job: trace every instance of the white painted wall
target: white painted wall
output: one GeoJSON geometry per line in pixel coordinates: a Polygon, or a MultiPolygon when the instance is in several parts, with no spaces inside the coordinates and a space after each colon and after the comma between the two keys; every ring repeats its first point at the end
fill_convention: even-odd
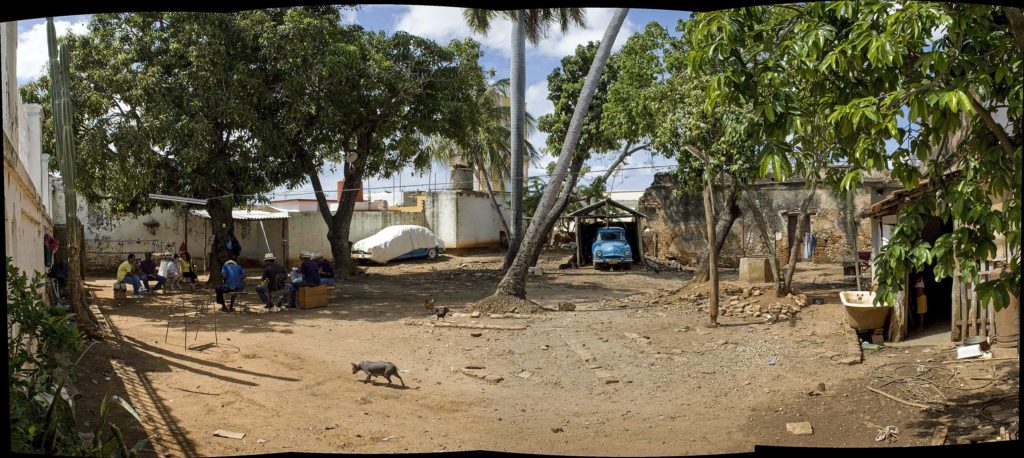
{"type": "Polygon", "coordinates": [[[17,22],[0,22],[0,68],[2,75],[2,91],[4,178],[5,235],[5,255],[11,257],[15,266],[24,272],[30,274],[45,272],[43,239],[46,233],[52,233],[52,222],[46,212],[38,186],[41,164],[39,130],[30,130],[30,124],[18,92],[16,77],[17,35],[17,22]]]}
{"type": "MultiPolygon", "coordinates": [[[[504,229],[499,214],[494,208],[486,192],[468,191],[438,191],[427,193],[425,204],[425,216],[428,227],[444,241],[446,249],[485,247],[496,247],[500,240],[500,234],[504,229]]],[[[504,197],[499,195],[497,199],[500,207],[504,208],[504,197]]],[[[506,212],[505,217],[510,219],[510,215],[506,212]]]]}

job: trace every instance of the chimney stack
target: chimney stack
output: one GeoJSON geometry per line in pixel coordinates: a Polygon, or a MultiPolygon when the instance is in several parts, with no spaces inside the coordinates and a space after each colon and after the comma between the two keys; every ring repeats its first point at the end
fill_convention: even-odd
{"type": "MultiPolygon", "coordinates": [[[[337,200],[340,204],[343,194],[344,184],[344,180],[339,180],[337,183],[337,192],[338,190],[337,200]]],[[[364,202],[364,197],[362,184],[360,181],[359,186],[359,190],[356,194],[356,202],[364,202]]]]}

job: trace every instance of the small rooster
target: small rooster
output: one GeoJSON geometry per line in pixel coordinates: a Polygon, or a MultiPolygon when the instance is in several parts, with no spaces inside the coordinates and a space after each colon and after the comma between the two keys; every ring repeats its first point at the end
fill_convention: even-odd
{"type": "Polygon", "coordinates": [[[439,320],[443,321],[445,316],[449,311],[449,307],[446,305],[442,305],[440,306],[434,305],[434,299],[435,298],[431,297],[424,301],[422,306],[425,308],[439,320]]]}
{"type": "Polygon", "coordinates": [[[448,312],[449,312],[449,308],[447,306],[443,306],[439,308],[435,308],[435,314],[438,319],[443,320],[448,312]]]}

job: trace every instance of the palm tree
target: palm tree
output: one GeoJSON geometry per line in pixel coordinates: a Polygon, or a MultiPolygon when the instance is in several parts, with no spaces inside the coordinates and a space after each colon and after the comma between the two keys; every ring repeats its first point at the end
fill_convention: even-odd
{"type": "Polygon", "coordinates": [[[510,266],[520,246],[522,235],[523,160],[525,108],[525,44],[528,39],[534,46],[546,37],[551,25],[557,23],[564,34],[572,24],[585,27],[585,14],[583,8],[541,8],[535,9],[501,11],[481,9],[464,9],[464,18],[471,29],[478,33],[485,34],[489,31],[491,22],[500,16],[513,21],[512,48],[510,68],[511,90],[511,152],[512,214],[513,222],[509,240],[509,248],[505,261],[505,269],[510,266]]]}
{"type": "MultiPolygon", "coordinates": [[[[433,159],[453,167],[459,165],[472,167],[480,182],[485,184],[493,206],[500,215],[506,234],[510,233],[510,228],[494,196],[492,185],[495,178],[502,183],[510,177],[512,168],[510,162],[511,147],[510,138],[510,128],[509,83],[509,79],[501,79],[490,84],[477,100],[480,117],[470,145],[463,146],[445,137],[434,137],[428,140],[428,149],[433,159]]],[[[526,127],[528,135],[535,132],[537,121],[532,115],[526,113],[526,127]]],[[[540,158],[539,152],[528,141],[524,145],[528,156],[532,159],[540,158]]]]}
{"type": "Polygon", "coordinates": [[[630,9],[620,8],[615,11],[602,39],[592,64],[585,78],[582,90],[566,133],[566,137],[550,180],[544,190],[532,221],[523,238],[523,245],[528,248],[517,253],[493,295],[470,306],[470,310],[494,312],[509,311],[529,312],[541,309],[536,303],[526,300],[526,276],[531,255],[530,251],[541,241],[544,222],[539,220],[558,216],[551,214],[556,200],[563,187],[569,192],[574,184],[566,180],[576,147],[582,134],[585,117],[597,88],[602,73],[610,55],[613,44],[630,9]]]}

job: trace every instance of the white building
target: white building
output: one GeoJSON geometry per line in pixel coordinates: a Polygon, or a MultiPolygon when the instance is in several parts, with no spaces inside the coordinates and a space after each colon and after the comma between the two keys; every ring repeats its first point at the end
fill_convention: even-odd
{"type": "Polygon", "coordinates": [[[50,180],[48,165],[49,156],[41,153],[41,106],[37,104],[22,104],[17,85],[16,70],[17,42],[17,22],[0,22],[0,59],[2,67],[4,183],[5,229],[5,254],[13,259],[13,264],[23,271],[29,273],[47,271],[44,259],[44,234],[53,234],[53,223],[50,214],[51,201],[50,180]]]}

